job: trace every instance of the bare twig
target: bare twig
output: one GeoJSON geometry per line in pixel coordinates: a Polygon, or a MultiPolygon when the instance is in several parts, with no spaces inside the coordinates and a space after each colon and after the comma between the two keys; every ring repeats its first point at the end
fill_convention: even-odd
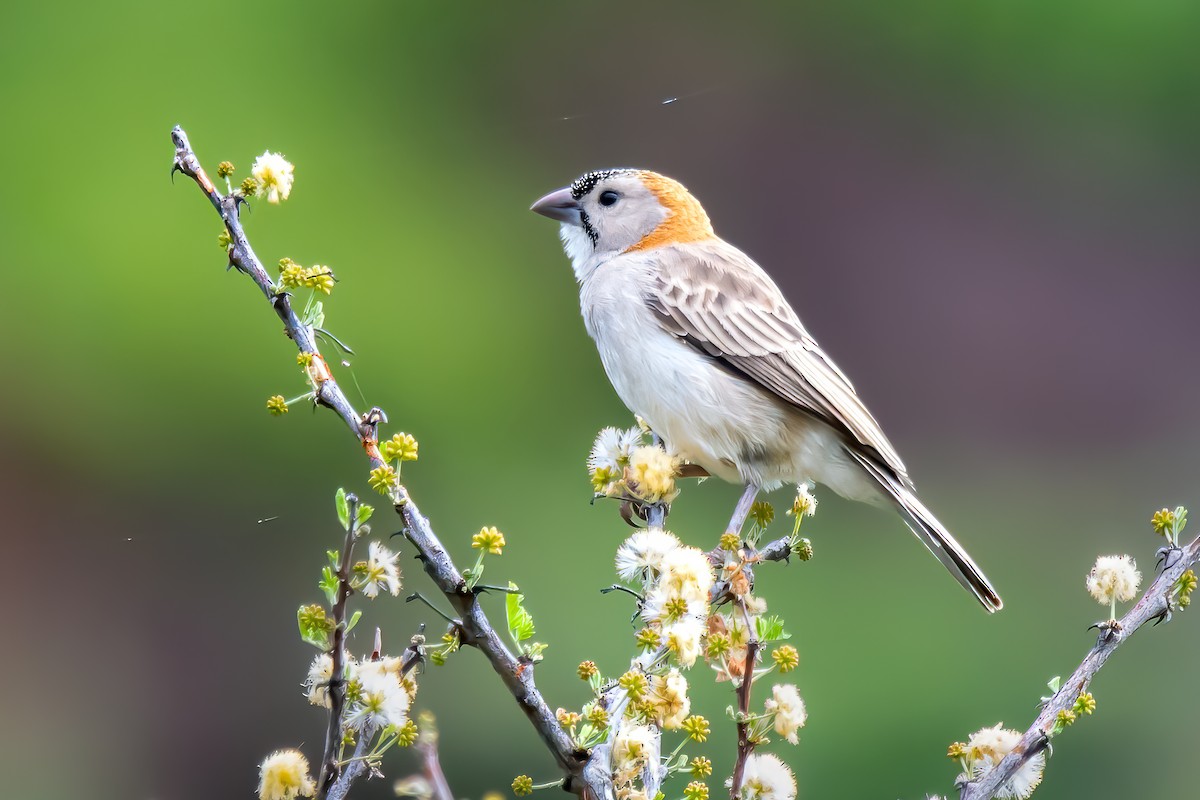
{"type": "Polygon", "coordinates": [[[960,800],[990,800],[1022,766],[1048,746],[1051,732],[1061,711],[1069,711],[1116,648],[1147,622],[1169,620],[1173,609],[1173,594],[1182,574],[1200,559],[1200,536],[1181,549],[1170,549],[1165,567],[1130,611],[1114,625],[1103,624],[1096,644],[1087,654],[1080,665],[1047,703],[1013,750],[997,765],[978,779],[960,784],[960,800]]]}
{"type": "Polygon", "coordinates": [[[353,494],[347,494],[346,501],[349,517],[349,523],[337,569],[338,590],[331,612],[334,621],[333,640],[330,652],[332,668],[327,692],[330,700],[329,715],[318,793],[319,800],[325,798],[338,774],[337,751],[342,738],[341,725],[345,699],[344,654],[346,607],[347,601],[353,590],[350,584],[350,568],[354,544],[358,536],[358,498],[353,494]]]}
{"type": "MultiPolygon", "coordinates": [[[[404,534],[419,552],[425,571],[461,616],[464,643],[481,651],[511,693],[568,779],[563,786],[574,793],[599,799],[612,796],[611,782],[580,780],[587,755],[578,752],[535,685],[533,663],[515,658],[506,648],[428,522],[404,487],[398,485],[392,494],[395,509],[404,522],[404,534]]],[[[360,416],[333,377],[317,346],[314,329],[300,321],[286,292],[279,291],[251,247],[239,219],[238,207],[243,198],[237,193],[222,195],[205,173],[184,132],[178,125],[172,132],[175,151],[173,171],[179,171],[195,181],[223,221],[230,235],[230,265],[251,277],[283,323],[286,335],[293,340],[300,352],[313,356],[314,401],[339,415],[361,444],[372,467],[386,466],[378,447],[377,427],[384,414],[375,408],[360,416]]],[[[360,761],[353,761],[334,784],[334,789],[344,784],[359,767],[360,761]]],[[[333,789],[328,797],[336,799],[333,789]]]]}

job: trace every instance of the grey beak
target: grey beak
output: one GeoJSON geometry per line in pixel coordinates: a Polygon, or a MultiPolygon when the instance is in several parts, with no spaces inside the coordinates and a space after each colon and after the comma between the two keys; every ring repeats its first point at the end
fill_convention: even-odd
{"type": "Polygon", "coordinates": [[[536,201],[531,207],[531,211],[561,222],[578,226],[582,224],[581,219],[581,209],[578,203],[573,197],[570,188],[563,188],[548,194],[536,201]]]}

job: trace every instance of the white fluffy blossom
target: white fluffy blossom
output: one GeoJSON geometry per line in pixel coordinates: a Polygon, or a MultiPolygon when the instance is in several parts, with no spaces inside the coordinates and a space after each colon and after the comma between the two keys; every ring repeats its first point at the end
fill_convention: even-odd
{"type": "Polygon", "coordinates": [[[653,726],[625,724],[618,731],[613,744],[612,755],[614,782],[618,784],[627,784],[639,777],[642,770],[647,764],[658,763],[660,752],[660,741],[658,732],[653,726]]]}
{"type": "Polygon", "coordinates": [[[365,661],[359,664],[357,678],[359,685],[358,697],[347,712],[346,724],[366,735],[379,728],[391,725],[399,727],[406,723],[411,699],[406,689],[402,686],[397,673],[384,661],[365,661]]]}
{"type": "Polygon", "coordinates": [[[652,676],[648,699],[654,710],[656,722],[665,730],[679,729],[690,712],[690,700],[688,696],[688,685],[686,679],[677,669],[672,668],[667,674],[652,676]]]}
{"type": "Polygon", "coordinates": [[[752,753],[746,760],[743,776],[741,800],[793,800],[796,796],[796,781],[791,769],[778,757],[769,753],[752,753]]]}
{"type": "Polygon", "coordinates": [[[1110,605],[1117,601],[1127,601],[1133,599],[1137,594],[1141,578],[1140,574],[1133,559],[1129,555],[1099,557],[1086,579],[1086,585],[1089,592],[1098,603],[1110,605]]]}
{"type": "Polygon", "coordinates": [[[640,498],[650,502],[670,501],[677,493],[674,478],[681,462],[678,458],[669,454],[657,445],[636,447],[630,457],[629,465],[625,473],[626,482],[632,492],[640,498]]]}
{"type": "Polygon", "coordinates": [[[271,754],[260,764],[260,778],[258,788],[259,800],[292,800],[298,796],[312,797],[316,791],[315,783],[310,774],[308,760],[296,749],[284,749],[271,754]]]}
{"type": "Polygon", "coordinates": [[[369,544],[367,561],[360,573],[365,581],[361,587],[362,594],[370,598],[376,597],[380,591],[390,592],[394,597],[400,593],[401,585],[398,563],[399,555],[394,553],[377,541],[373,541],[369,544]]]}
{"type": "Polygon", "coordinates": [[[706,554],[697,548],[688,546],[681,546],[667,553],[662,560],[662,573],[658,588],[670,597],[678,597],[688,600],[699,600],[707,603],[714,579],[711,565],[706,554]]]}
{"type": "Polygon", "coordinates": [[[254,179],[258,183],[259,191],[269,203],[276,204],[288,198],[294,181],[294,166],[281,155],[266,151],[253,162],[251,173],[254,179]]]}
{"type": "MultiPolygon", "coordinates": [[[[972,735],[967,743],[967,756],[971,764],[971,780],[978,780],[1000,762],[1019,742],[1022,736],[1019,732],[1003,728],[1001,722],[995,726],[981,729],[972,735]]],[[[1009,780],[1001,786],[994,796],[999,800],[1024,800],[1029,797],[1041,782],[1045,765],[1045,752],[1041,751],[1027,760],[1009,780]]]]}
{"type": "Polygon", "coordinates": [[[802,482],[797,485],[796,490],[796,496],[793,502],[793,507],[788,511],[789,515],[804,516],[814,516],[818,502],[811,492],[811,488],[808,483],[802,482]]]}
{"type": "Polygon", "coordinates": [[[620,474],[624,467],[629,464],[630,457],[634,449],[641,445],[642,435],[639,429],[620,430],[614,427],[606,427],[599,432],[587,461],[588,471],[594,474],[597,470],[604,468],[620,474]]]}
{"type": "Polygon", "coordinates": [[[765,702],[766,712],[774,714],[774,728],[777,733],[786,738],[791,744],[798,744],[797,731],[806,724],[807,716],[806,707],[795,686],[788,684],[776,684],[772,690],[772,697],[765,702]]]}
{"type": "MultiPolygon", "coordinates": [[[[333,662],[330,654],[320,654],[314,658],[303,685],[305,689],[307,698],[310,704],[327,708],[330,706],[329,693],[329,685],[332,678],[333,662]]],[[[347,655],[343,655],[344,674],[347,680],[354,679],[356,670],[356,663],[347,655]]]]}
{"type": "Polygon", "coordinates": [[[701,640],[706,628],[704,620],[696,616],[688,616],[663,628],[663,641],[672,654],[680,665],[686,668],[693,666],[701,651],[701,640]]]}
{"type": "Polygon", "coordinates": [[[621,578],[628,581],[638,580],[651,573],[656,574],[661,573],[663,560],[667,554],[681,546],[679,539],[673,534],[657,529],[650,529],[633,533],[618,549],[616,555],[616,570],[621,578]]]}
{"type": "Polygon", "coordinates": [[[661,623],[666,625],[690,616],[706,617],[709,607],[708,599],[684,598],[656,587],[647,593],[642,603],[641,617],[648,623],[661,623]]]}

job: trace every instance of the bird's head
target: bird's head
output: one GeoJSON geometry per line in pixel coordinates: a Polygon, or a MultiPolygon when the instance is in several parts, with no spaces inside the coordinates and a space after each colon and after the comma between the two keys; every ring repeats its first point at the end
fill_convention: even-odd
{"type": "Polygon", "coordinates": [[[645,250],[660,246],[709,239],[715,236],[709,218],[697,200],[677,181],[652,171],[635,169],[610,169],[586,173],[569,186],[546,195],[533,204],[531,210],[562,223],[560,232],[565,248],[578,273],[585,262],[598,263],[620,253],[645,250]]]}

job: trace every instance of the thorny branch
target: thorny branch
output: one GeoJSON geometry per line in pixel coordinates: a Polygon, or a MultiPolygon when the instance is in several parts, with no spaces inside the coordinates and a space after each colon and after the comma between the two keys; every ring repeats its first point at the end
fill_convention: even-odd
{"type": "Polygon", "coordinates": [[[330,699],[329,719],[318,787],[318,800],[324,800],[338,772],[337,753],[341,739],[341,721],[345,702],[344,647],[346,628],[346,603],[352,591],[350,583],[350,573],[353,548],[359,532],[358,511],[359,500],[354,494],[347,494],[346,501],[349,517],[349,523],[337,569],[338,589],[336,599],[331,611],[334,623],[331,654],[331,675],[327,691],[330,699]]]}
{"type": "Polygon", "coordinates": [[[1184,547],[1166,549],[1163,570],[1129,612],[1114,624],[1102,623],[1098,641],[1087,654],[1080,665],[1047,703],[1016,746],[999,764],[975,781],[960,783],[960,800],[990,800],[1025,763],[1049,746],[1050,734],[1060,713],[1071,709],[1081,693],[1085,692],[1097,673],[1117,647],[1148,622],[1168,621],[1172,616],[1174,590],[1182,574],[1200,559],[1200,536],[1184,547]]]}
{"type": "MultiPolygon", "coordinates": [[[[503,644],[471,590],[404,486],[397,486],[392,495],[395,511],[402,519],[404,535],[417,550],[425,571],[459,614],[463,645],[475,647],[483,654],[521,708],[567,778],[563,787],[576,794],[602,800],[612,797],[611,781],[593,772],[583,778],[586,754],[578,751],[537,689],[534,679],[534,665],[526,659],[517,659],[503,644]]],[[[239,205],[244,199],[236,193],[222,195],[205,172],[181,126],[172,130],[175,153],[172,174],[177,171],[193,179],[221,217],[230,235],[229,265],[250,276],[284,325],[285,332],[301,353],[311,354],[315,387],[314,402],[335,412],[358,439],[372,467],[386,466],[379,450],[377,427],[385,415],[376,407],[362,415],[356,412],[320,354],[313,327],[302,323],[292,306],[290,295],[277,289],[249,242],[239,218],[239,205]]],[[[337,789],[364,769],[356,759],[342,773],[328,797],[335,798],[337,789]]]]}
{"type": "Polygon", "coordinates": [[[737,751],[730,789],[730,797],[735,800],[740,797],[747,760],[754,749],[755,743],[751,738],[751,724],[749,720],[754,671],[760,645],[744,601],[739,601],[738,605],[747,626],[748,638],[743,676],[737,692],[739,718],[736,725],[737,735],[737,751]]]}

